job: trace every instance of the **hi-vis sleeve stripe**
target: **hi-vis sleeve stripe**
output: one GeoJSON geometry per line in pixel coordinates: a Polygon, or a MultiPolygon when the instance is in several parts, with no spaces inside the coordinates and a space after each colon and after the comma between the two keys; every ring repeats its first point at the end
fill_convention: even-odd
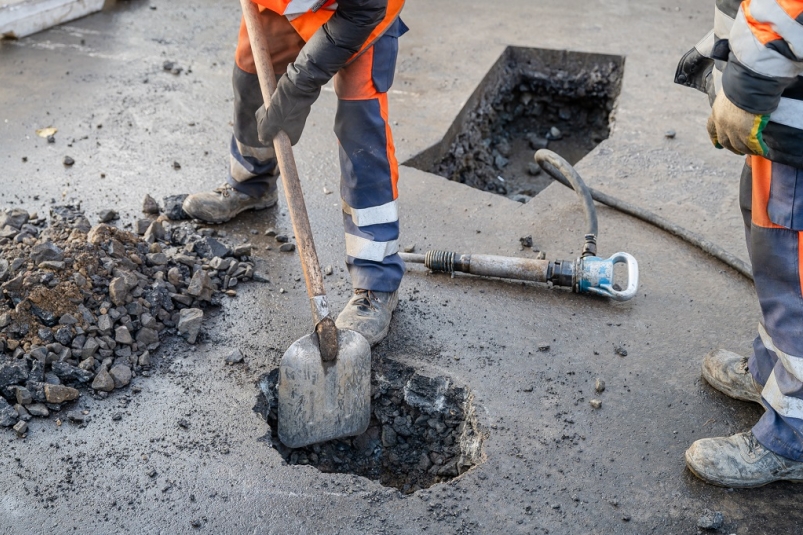
{"type": "Polygon", "coordinates": [[[771,26],[773,32],[783,39],[798,59],[803,57],[803,26],[795,18],[803,9],[803,2],[785,2],[788,4],[797,4],[798,8],[798,13],[793,16],[780,6],[776,0],[752,0],[749,5],[749,13],[756,22],[768,24],[771,26]]]}
{"type": "MultiPolygon", "coordinates": [[[[328,3],[324,0],[290,0],[281,14],[288,16],[295,15],[299,15],[307,12],[311,10],[316,10],[328,3]]],[[[336,9],[336,4],[326,6],[326,9],[336,9]]]]}
{"type": "Polygon", "coordinates": [[[757,37],[749,26],[743,9],[740,9],[735,20],[733,28],[730,34],[729,42],[731,50],[741,64],[755,73],[771,78],[795,78],[801,71],[803,65],[790,60],[778,52],[767,47],[757,37]]]}
{"type": "Polygon", "coordinates": [[[783,416],[792,418],[803,419],[803,400],[784,395],[778,386],[774,370],[770,375],[762,391],[762,396],[774,410],[783,416]]]}
{"type": "Polygon", "coordinates": [[[770,116],[770,122],[781,124],[794,128],[803,130],[803,101],[781,97],[777,108],[770,116]]]}
{"type": "Polygon", "coordinates": [[[351,208],[343,199],[342,204],[343,212],[350,215],[355,225],[359,227],[396,222],[399,218],[397,201],[393,201],[379,206],[361,209],[351,208]]]}
{"type": "Polygon", "coordinates": [[[349,257],[377,262],[381,262],[387,257],[397,253],[399,249],[398,240],[393,240],[386,242],[374,241],[347,233],[345,236],[346,248],[346,253],[349,257]]]}
{"type": "Polygon", "coordinates": [[[715,8],[714,29],[714,34],[720,39],[728,39],[734,22],[734,18],[728,15],[719,9],[715,8]]]}
{"type": "Polygon", "coordinates": [[[781,360],[785,370],[799,381],[803,382],[803,358],[793,356],[786,353],[775,347],[772,339],[762,324],[759,324],[759,336],[766,349],[775,353],[776,356],[781,360]]]}

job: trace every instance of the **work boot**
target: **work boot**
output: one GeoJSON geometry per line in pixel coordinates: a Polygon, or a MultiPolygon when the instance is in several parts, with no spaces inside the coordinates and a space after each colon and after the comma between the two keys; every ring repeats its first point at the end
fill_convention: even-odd
{"type": "Polygon", "coordinates": [[[771,451],[761,445],[751,431],[736,434],[730,437],[709,438],[695,441],[685,454],[686,465],[692,473],[707,483],[723,487],[742,488],[758,487],[777,481],[803,482],[803,462],[793,461],[771,451]]]}
{"type": "Polygon", "coordinates": [[[255,198],[236,190],[229,183],[225,183],[211,191],[190,195],[184,200],[182,207],[189,217],[209,223],[222,223],[228,221],[240,213],[249,209],[259,210],[274,206],[278,199],[278,191],[275,186],[271,188],[261,197],[255,198]]]}
{"type": "Polygon", "coordinates": [[[704,357],[702,365],[702,377],[714,388],[728,396],[737,399],[761,404],[761,396],[762,386],[756,382],[747,368],[747,358],[723,349],[717,349],[709,353],[704,357]]]}
{"type": "Polygon", "coordinates": [[[398,303],[398,292],[380,292],[361,289],[355,289],[354,294],[344,309],[338,316],[336,320],[336,326],[340,329],[351,329],[363,335],[372,347],[384,339],[387,335],[392,314],[398,303]]]}

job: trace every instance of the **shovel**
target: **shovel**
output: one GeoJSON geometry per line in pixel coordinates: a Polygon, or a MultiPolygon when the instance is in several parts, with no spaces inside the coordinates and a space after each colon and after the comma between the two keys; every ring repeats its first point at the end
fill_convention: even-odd
{"type": "MultiPolygon", "coordinates": [[[[278,385],[278,436],[282,443],[291,448],[297,448],[324,441],[361,434],[366,431],[370,418],[370,370],[371,362],[370,345],[362,335],[352,330],[339,330],[330,316],[326,294],[290,140],[283,130],[273,140],[312,310],[314,332],[298,340],[288,348],[281,360],[278,385]]],[[[257,5],[250,0],[240,0],[254,58],[264,102],[268,104],[277,85],[266,37],[261,27],[257,5]]]]}

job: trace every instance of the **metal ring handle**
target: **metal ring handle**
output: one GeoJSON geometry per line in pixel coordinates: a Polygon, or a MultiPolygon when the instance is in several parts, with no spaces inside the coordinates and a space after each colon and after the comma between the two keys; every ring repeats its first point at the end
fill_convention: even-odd
{"type": "Polygon", "coordinates": [[[626,289],[621,291],[617,291],[612,287],[609,288],[609,297],[617,301],[626,301],[632,299],[636,294],[638,289],[639,275],[639,269],[637,260],[631,255],[625,252],[617,252],[608,259],[614,264],[618,264],[626,263],[628,272],[628,281],[626,289]]]}

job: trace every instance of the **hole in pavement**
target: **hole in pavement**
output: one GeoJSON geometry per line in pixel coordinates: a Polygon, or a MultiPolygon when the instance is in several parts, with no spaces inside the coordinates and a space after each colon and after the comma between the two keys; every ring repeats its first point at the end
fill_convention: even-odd
{"type": "Polygon", "coordinates": [[[508,47],[468,100],[441,142],[414,157],[404,164],[480,189],[497,193],[525,202],[545,188],[552,181],[543,174],[533,160],[535,149],[549,148],[574,164],[609,136],[616,102],[620,91],[625,59],[620,56],[542,49],[508,47]]]}
{"type": "Polygon", "coordinates": [[[385,358],[372,364],[372,415],[368,430],[359,436],[331,441],[295,449],[285,447],[277,437],[277,392],[278,368],[264,375],[256,382],[260,392],[254,409],[270,426],[270,443],[290,465],[312,465],[325,473],[349,473],[365,477],[408,494],[456,477],[483,461],[482,445],[486,436],[478,424],[470,390],[454,384],[453,380],[445,376],[425,377],[409,366],[385,358]]]}

